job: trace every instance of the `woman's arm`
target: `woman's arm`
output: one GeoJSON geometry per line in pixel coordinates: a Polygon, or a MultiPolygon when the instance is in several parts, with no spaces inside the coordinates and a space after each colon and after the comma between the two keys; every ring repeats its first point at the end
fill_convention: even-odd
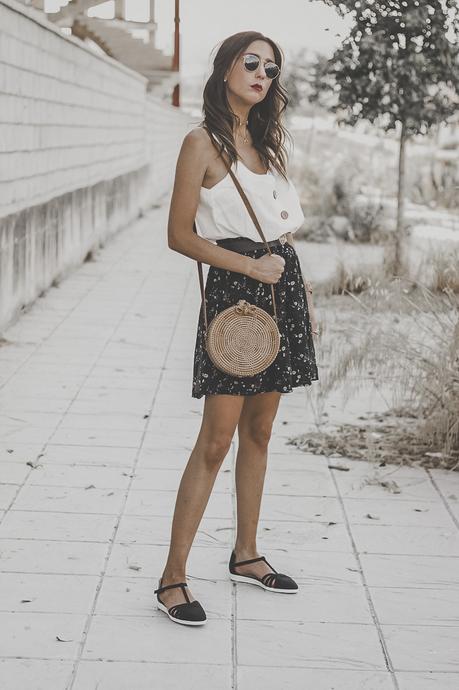
{"type": "Polygon", "coordinates": [[[209,163],[217,154],[215,149],[212,145],[206,132],[201,128],[192,129],[184,138],[177,161],[174,183],[170,206],[168,222],[168,246],[173,250],[198,261],[220,268],[245,274],[253,278],[254,259],[221,247],[197,235],[193,230],[193,224],[199,202],[201,185],[207,170],[209,163]]]}

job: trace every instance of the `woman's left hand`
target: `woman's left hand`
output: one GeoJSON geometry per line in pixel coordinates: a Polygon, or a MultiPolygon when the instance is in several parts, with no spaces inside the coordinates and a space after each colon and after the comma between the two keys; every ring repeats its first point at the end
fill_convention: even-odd
{"type": "Polygon", "coordinates": [[[311,329],[312,333],[315,337],[319,335],[319,328],[318,323],[314,314],[314,310],[312,307],[312,315],[310,310],[310,317],[311,329]]]}
{"type": "Polygon", "coordinates": [[[313,303],[312,298],[312,287],[309,281],[307,281],[303,278],[304,283],[306,292],[308,307],[309,316],[311,327],[312,332],[314,336],[318,336],[319,330],[318,323],[316,317],[313,303]]]}

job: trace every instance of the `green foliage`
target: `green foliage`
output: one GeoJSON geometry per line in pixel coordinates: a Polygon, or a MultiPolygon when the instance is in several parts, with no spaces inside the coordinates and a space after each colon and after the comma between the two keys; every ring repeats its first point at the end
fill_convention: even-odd
{"type": "Polygon", "coordinates": [[[335,0],[324,0],[343,16],[351,14],[354,22],[348,36],[325,65],[318,63],[314,79],[313,99],[328,105],[329,109],[338,114],[342,122],[352,125],[363,118],[381,126],[386,130],[394,129],[397,122],[405,123],[405,136],[426,133],[433,124],[445,120],[457,111],[459,104],[459,8],[456,0],[335,0]]]}

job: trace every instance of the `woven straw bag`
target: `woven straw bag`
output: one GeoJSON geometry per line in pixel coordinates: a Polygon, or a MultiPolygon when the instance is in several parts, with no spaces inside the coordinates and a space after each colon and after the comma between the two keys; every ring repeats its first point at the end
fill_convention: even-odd
{"type": "MultiPolygon", "coordinates": [[[[279,352],[280,342],[280,334],[277,323],[277,312],[273,285],[271,285],[273,316],[263,309],[243,299],[216,315],[208,326],[202,263],[198,261],[198,268],[205,327],[205,346],[210,359],[217,368],[225,373],[238,377],[254,376],[267,368],[274,360],[279,352]]],[[[253,210],[239,182],[231,169],[227,165],[230,174],[269,253],[272,253],[253,210]]]]}

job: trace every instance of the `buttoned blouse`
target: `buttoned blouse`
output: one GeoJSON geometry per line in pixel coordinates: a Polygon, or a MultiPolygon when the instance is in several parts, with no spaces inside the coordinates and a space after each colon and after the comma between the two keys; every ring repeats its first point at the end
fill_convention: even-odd
{"type": "MultiPolygon", "coordinates": [[[[285,179],[272,165],[266,174],[253,173],[240,159],[231,166],[254,210],[267,241],[271,241],[288,232],[294,233],[301,227],[305,219],[297,191],[289,178],[285,179]]],[[[201,186],[199,201],[195,219],[197,231],[200,236],[213,241],[225,238],[239,236],[247,237],[258,242],[262,240],[230,175],[228,174],[210,189],[201,186]]]]}

